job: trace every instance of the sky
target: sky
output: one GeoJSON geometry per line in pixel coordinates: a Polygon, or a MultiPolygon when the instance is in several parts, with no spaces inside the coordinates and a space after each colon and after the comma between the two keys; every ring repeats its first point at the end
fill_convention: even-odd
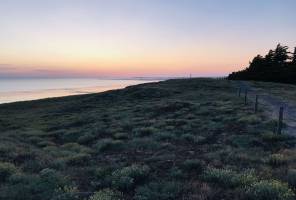
{"type": "Polygon", "coordinates": [[[247,66],[249,61],[257,54],[264,54],[279,42],[292,48],[296,46],[296,0],[168,0],[0,0],[0,77],[88,77],[185,76],[223,76],[233,71],[241,69],[247,66]]]}

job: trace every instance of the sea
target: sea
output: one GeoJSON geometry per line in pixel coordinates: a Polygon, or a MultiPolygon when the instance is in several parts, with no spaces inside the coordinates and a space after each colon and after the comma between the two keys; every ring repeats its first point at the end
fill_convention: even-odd
{"type": "Polygon", "coordinates": [[[7,103],[40,99],[54,97],[60,97],[64,96],[84,94],[101,92],[109,90],[118,89],[124,88],[128,86],[151,82],[155,82],[160,81],[160,79],[146,78],[119,79],[110,79],[88,78],[0,78],[0,104],[7,103]]]}

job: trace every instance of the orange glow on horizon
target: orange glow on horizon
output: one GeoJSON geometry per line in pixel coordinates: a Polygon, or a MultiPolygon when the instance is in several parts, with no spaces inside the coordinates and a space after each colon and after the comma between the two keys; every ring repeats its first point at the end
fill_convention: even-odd
{"type": "Polygon", "coordinates": [[[180,49],[169,48],[155,49],[151,48],[137,51],[137,48],[117,48],[104,50],[99,48],[95,48],[91,49],[84,45],[72,49],[62,44],[58,47],[44,51],[38,51],[38,49],[20,52],[1,54],[0,59],[2,63],[8,63],[16,68],[13,73],[21,75],[36,75],[48,73],[53,76],[61,76],[71,74],[86,76],[121,76],[125,77],[130,76],[182,76],[190,74],[201,75],[225,75],[232,71],[240,69],[247,64],[248,56],[242,56],[238,53],[230,55],[225,47],[216,48],[208,46],[206,47],[197,47],[187,46],[180,49]]]}

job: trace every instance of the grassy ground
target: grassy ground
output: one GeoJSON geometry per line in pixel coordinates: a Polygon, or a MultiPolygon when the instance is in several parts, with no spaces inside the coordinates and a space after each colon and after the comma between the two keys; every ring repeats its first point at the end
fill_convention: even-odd
{"type": "Polygon", "coordinates": [[[287,100],[294,101],[295,103],[296,99],[296,85],[288,84],[275,83],[267,82],[251,82],[251,85],[259,89],[259,91],[267,92],[276,96],[280,99],[284,101],[287,100]]]}
{"type": "Polygon", "coordinates": [[[125,199],[147,200],[192,199],[263,199],[279,200],[293,199],[296,186],[296,164],[295,139],[289,136],[273,134],[274,122],[264,113],[253,114],[252,105],[244,106],[243,100],[236,95],[236,83],[224,80],[204,79],[190,79],[186,80],[172,80],[129,87],[125,89],[95,94],[0,105],[0,199],[52,200],[57,199],[88,199],[92,200],[125,199]]]}

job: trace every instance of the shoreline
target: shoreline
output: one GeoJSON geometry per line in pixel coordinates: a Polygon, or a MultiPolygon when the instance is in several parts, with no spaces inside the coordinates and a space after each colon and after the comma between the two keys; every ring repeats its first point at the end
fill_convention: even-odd
{"type": "MultiPolygon", "coordinates": [[[[110,91],[114,90],[123,89],[127,87],[132,86],[138,85],[146,83],[152,83],[162,81],[164,80],[149,80],[143,81],[145,80],[138,80],[132,79],[129,81],[139,81],[138,83],[134,84],[121,84],[106,86],[93,86],[89,87],[67,88],[48,89],[38,90],[34,90],[6,92],[0,92],[0,105],[5,105],[9,104],[27,102],[43,100],[58,98],[62,98],[67,97],[84,95],[101,93],[110,91]],[[19,100],[14,101],[6,100],[5,99],[13,98],[17,98],[18,95],[24,98],[19,100]],[[1,101],[1,97],[2,95],[2,99],[1,101]]],[[[126,80],[118,79],[118,81],[128,81],[126,80]]]]}

